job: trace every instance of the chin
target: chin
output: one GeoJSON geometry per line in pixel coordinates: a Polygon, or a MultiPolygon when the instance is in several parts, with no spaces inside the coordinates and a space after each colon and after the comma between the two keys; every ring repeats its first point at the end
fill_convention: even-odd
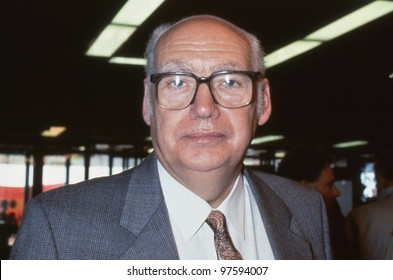
{"type": "Polygon", "coordinates": [[[184,158],[183,159],[184,165],[186,165],[191,169],[202,172],[205,172],[217,169],[221,167],[225,164],[226,160],[220,156],[217,155],[213,153],[199,153],[192,155],[188,155],[184,158]]]}

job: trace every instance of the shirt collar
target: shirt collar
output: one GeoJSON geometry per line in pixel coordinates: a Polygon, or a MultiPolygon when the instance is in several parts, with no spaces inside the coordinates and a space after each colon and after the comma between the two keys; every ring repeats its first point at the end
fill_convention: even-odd
{"type": "MultiPolygon", "coordinates": [[[[213,209],[207,202],[182,185],[177,181],[166,171],[158,160],[157,161],[158,171],[162,188],[172,225],[176,226],[183,236],[188,240],[197,232],[204,223],[206,218],[213,209]]],[[[231,225],[244,240],[245,191],[242,176],[239,176],[235,183],[234,187],[228,196],[217,209],[226,215],[227,223],[231,225]]]]}
{"type": "Polygon", "coordinates": [[[239,175],[229,195],[221,204],[217,209],[221,211],[226,217],[227,223],[232,225],[236,232],[240,235],[243,240],[245,236],[244,224],[245,218],[245,188],[243,180],[243,176],[239,175]]]}

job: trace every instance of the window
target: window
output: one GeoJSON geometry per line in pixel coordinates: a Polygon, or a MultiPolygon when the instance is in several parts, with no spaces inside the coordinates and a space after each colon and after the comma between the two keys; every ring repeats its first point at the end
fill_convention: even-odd
{"type": "Polygon", "coordinates": [[[112,161],[112,170],[111,174],[115,174],[120,173],[123,171],[123,158],[119,157],[114,157],[112,161]]]}
{"type": "Polygon", "coordinates": [[[90,160],[89,175],[89,179],[95,178],[97,177],[108,176],[109,174],[109,156],[107,155],[100,154],[96,154],[91,156],[90,160]]]}
{"type": "Polygon", "coordinates": [[[80,182],[84,180],[85,178],[85,171],[84,156],[80,154],[71,154],[70,157],[70,167],[69,174],[68,183],[72,184],[80,182]]]}
{"type": "Polygon", "coordinates": [[[376,180],[374,170],[374,162],[370,162],[365,164],[361,174],[360,173],[361,182],[364,187],[363,194],[363,199],[368,200],[376,197],[377,193],[376,184],[376,180]]]}
{"type": "Polygon", "coordinates": [[[5,223],[4,216],[12,215],[19,225],[22,216],[24,204],[24,196],[26,183],[31,186],[31,176],[27,176],[32,167],[25,164],[27,163],[25,155],[16,155],[0,154],[0,199],[2,203],[1,209],[2,217],[3,217],[1,223],[5,223]]]}
{"type": "Polygon", "coordinates": [[[43,192],[53,189],[66,185],[66,156],[62,155],[50,155],[48,156],[44,156],[43,177],[43,192]]]}

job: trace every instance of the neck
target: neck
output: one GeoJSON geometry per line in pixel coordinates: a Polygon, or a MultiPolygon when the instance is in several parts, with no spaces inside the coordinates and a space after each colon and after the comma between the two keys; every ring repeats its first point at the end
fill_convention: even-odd
{"type": "Polygon", "coordinates": [[[202,171],[202,172],[190,170],[185,171],[170,167],[162,163],[163,166],[169,174],[173,177],[181,184],[188,189],[193,192],[207,202],[211,206],[214,208],[218,207],[226,198],[229,194],[234,186],[236,180],[241,173],[242,164],[234,168],[227,168],[223,167],[210,171],[202,171]]]}

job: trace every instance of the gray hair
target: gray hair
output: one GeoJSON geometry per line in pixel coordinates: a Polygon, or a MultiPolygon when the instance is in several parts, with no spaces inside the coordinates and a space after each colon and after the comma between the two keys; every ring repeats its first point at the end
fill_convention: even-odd
{"type": "MultiPolygon", "coordinates": [[[[256,36],[219,17],[208,15],[199,15],[187,17],[173,24],[163,24],[157,27],[153,32],[147,44],[144,56],[147,61],[145,68],[146,77],[150,77],[150,75],[154,73],[155,54],[155,50],[157,43],[162,36],[164,34],[174,27],[180,24],[189,20],[198,19],[203,19],[212,20],[223,23],[232,28],[244,36],[248,41],[250,45],[251,49],[251,58],[253,71],[261,72],[264,77],[266,69],[264,62],[264,52],[260,42],[256,36]]],[[[263,98],[258,98],[257,103],[257,109],[258,115],[262,112],[263,98]]],[[[152,86],[151,83],[148,83],[148,98],[151,99],[152,86]]],[[[259,81],[258,86],[258,97],[262,96],[261,93],[263,85],[259,81]]],[[[150,100],[147,101],[151,104],[150,100]]],[[[148,110],[151,111],[151,108],[148,110]]]]}

